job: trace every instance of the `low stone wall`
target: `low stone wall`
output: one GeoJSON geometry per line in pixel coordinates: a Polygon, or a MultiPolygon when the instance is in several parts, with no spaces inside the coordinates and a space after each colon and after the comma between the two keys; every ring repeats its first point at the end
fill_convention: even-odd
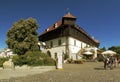
{"type": "Polygon", "coordinates": [[[15,69],[24,69],[28,70],[37,69],[48,69],[55,70],[57,68],[54,66],[35,66],[35,67],[24,65],[22,66],[15,66],[15,69]]]}
{"type": "Polygon", "coordinates": [[[25,65],[21,66],[16,66],[13,68],[8,67],[6,68],[0,67],[0,70],[5,69],[12,69],[10,70],[14,69],[15,70],[16,69],[17,70],[21,69],[24,70],[22,69],[26,70],[39,69],[46,69],[55,70],[56,68],[56,66],[37,66],[33,67],[25,65]]]}

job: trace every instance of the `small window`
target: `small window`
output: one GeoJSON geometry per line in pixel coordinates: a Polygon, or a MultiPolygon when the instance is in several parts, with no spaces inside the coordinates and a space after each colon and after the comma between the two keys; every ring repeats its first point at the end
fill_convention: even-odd
{"type": "Polygon", "coordinates": [[[83,48],[83,44],[81,42],[81,48],[83,48]]]}
{"type": "Polygon", "coordinates": [[[58,46],[62,45],[61,44],[61,39],[59,39],[58,42],[58,46]]]}
{"type": "Polygon", "coordinates": [[[51,40],[50,47],[53,47],[53,42],[51,40]]]}
{"type": "Polygon", "coordinates": [[[74,40],[74,46],[76,46],[76,40],[74,40]]]}

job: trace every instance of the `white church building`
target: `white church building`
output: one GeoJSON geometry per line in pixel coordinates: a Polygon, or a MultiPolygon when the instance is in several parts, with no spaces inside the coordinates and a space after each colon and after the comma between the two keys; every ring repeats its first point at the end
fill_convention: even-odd
{"type": "Polygon", "coordinates": [[[42,51],[47,52],[52,58],[56,58],[55,57],[56,54],[61,55],[67,54],[68,56],[74,60],[78,59],[84,56],[88,59],[93,59],[97,57],[97,51],[100,43],[99,42],[99,41],[94,38],[93,38],[82,28],[76,24],[76,20],[77,18],[71,14],[69,13],[66,14],[66,15],[62,17],[62,19],[57,22],[56,23],[52,25],[48,28],[40,35],[39,36],[39,41],[42,43],[38,45],[42,46],[40,47],[44,46],[44,48],[40,48],[42,51]]]}

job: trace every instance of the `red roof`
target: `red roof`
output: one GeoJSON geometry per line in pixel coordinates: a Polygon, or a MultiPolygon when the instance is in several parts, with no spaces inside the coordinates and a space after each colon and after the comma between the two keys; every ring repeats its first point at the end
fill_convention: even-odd
{"type": "MultiPolygon", "coordinates": [[[[40,36],[50,31],[54,30],[59,27],[62,23],[62,20],[60,20],[53,25],[51,26],[43,32],[40,36]],[[55,28],[55,24],[57,25],[55,28]]],[[[77,18],[68,12],[65,16],[62,17],[66,18],[77,18]]]]}
{"type": "MultiPolygon", "coordinates": [[[[43,32],[40,36],[41,36],[47,33],[48,32],[49,32],[58,28],[60,28],[58,27],[62,24],[62,20],[59,20],[59,21],[55,23],[55,24],[51,26],[43,32]]],[[[78,26],[75,26],[76,30],[77,29],[86,35],[94,41],[94,42],[98,43],[100,42],[96,39],[91,38],[91,35],[90,37],[86,31],[83,31],[85,30],[78,26]]],[[[69,18],[77,18],[69,13],[64,16],[62,17],[69,18]]]]}
{"type": "Polygon", "coordinates": [[[62,24],[62,20],[59,20],[59,21],[55,23],[55,24],[51,26],[43,32],[40,36],[48,32],[56,29],[62,24]]]}

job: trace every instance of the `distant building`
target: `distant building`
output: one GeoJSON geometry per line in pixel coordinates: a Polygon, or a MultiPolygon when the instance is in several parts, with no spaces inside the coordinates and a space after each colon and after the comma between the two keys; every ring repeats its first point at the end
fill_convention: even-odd
{"type": "Polygon", "coordinates": [[[62,20],[60,20],[48,28],[40,35],[39,36],[39,41],[44,42],[46,47],[44,50],[42,49],[44,51],[48,52],[49,56],[50,54],[52,58],[55,58],[55,54],[59,54],[63,55],[66,54],[71,58],[74,60],[76,60],[78,58],[82,57],[83,55],[87,57],[88,58],[96,58],[97,56],[97,50],[99,46],[99,41],[93,38],[79,26],[75,23],[77,18],[71,14],[69,13],[66,14],[66,15],[62,17],[62,20]]]}
{"type": "Polygon", "coordinates": [[[13,53],[11,49],[6,48],[4,49],[0,52],[0,57],[11,57],[9,56],[13,55],[13,53]]]}

